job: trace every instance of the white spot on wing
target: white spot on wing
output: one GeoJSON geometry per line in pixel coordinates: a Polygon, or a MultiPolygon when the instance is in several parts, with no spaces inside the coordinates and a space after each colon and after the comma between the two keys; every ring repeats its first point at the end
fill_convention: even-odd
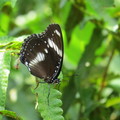
{"type": "Polygon", "coordinates": [[[48,43],[50,46],[52,48],[56,51],[58,55],[62,57],[62,52],[54,42],[49,38],[48,39],[48,43]]]}
{"type": "Polygon", "coordinates": [[[60,32],[57,30],[55,30],[54,33],[56,33],[60,38],[60,32]]]}
{"type": "Polygon", "coordinates": [[[46,49],[44,49],[45,53],[48,53],[48,50],[46,49]]]}
{"type": "Polygon", "coordinates": [[[29,65],[27,61],[26,60],[25,64],[27,67],[29,71],[31,71],[29,67],[29,65]]]}
{"type": "Polygon", "coordinates": [[[49,45],[47,44],[48,49],[49,47],[49,45]]]}
{"type": "Polygon", "coordinates": [[[62,58],[62,52],[59,48],[58,53],[62,58]]]}
{"type": "Polygon", "coordinates": [[[37,59],[38,62],[44,61],[45,59],[45,55],[44,54],[39,52],[37,55],[38,56],[34,59],[37,59]]]}
{"type": "Polygon", "coordinates": [[[25,64],[28,68],[28,62],[26,60],[25,64]]]}
{"type": "Polygon", "coordinates": [[[53,47],[53,42],[49,37],[48,40],[48,44],[49,44],[52,49],[53,47]]]}
{"type": "Polygon", "coordinates": [[[45,60],[45,55],[44,54],[39,52],[35,58],[31,61],[30,60],[30,64],[28,65],[33,66],[38,63],[45,60]]]}
{"type": "Polygon", "coordinates": [[[36,35],[39,39],[39,34],[37,34],[36,35]]]}

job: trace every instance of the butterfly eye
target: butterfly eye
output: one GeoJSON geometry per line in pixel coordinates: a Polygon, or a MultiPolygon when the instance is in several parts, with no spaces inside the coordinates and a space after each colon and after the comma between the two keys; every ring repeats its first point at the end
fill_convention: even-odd
{"type": "Polygon", "coordinates": [[[63,59],[63,52],[64,54],[63,47],[63,41],[61,29],[59,25],[57,24],[50,24],[44,32],[40,34],[34,34],[29,36],[25,39],[23,44],[22,47],[20,54],[20,60],[28,69],[31,73],[33,75],[39,78],[45,79],[44,80],[45,82],[50,83],[58,83],[61,81],[57,78],[59,75],[61,70],[63,59]]]}

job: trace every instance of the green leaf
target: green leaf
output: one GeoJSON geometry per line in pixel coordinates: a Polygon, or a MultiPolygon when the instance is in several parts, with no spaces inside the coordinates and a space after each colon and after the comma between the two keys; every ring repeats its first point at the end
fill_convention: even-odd
{"type": "Polygon", "coordinates": [[[110,81],[108,85],[115,91],[117,91],[119,93],[120,88],[120,84],[119,80],[120,82],[120,77],[116,78],[115,78],[110,81]]]}
{"type": "Polygon", "coordinates": [[[80,58],[79,63],[74,76],[72,77],[71,77],[68,87],[65,88],[65,91],[63,95],[63,105],[64,113],[68,112],[67,111],[67,110],[73,101],[75,97],[75,94],[76,90],[79,90],[80,95],[83,102],[86,102],[86,99],[89,99],[88,101],[90,102],[92,99],[90,96],[90,100],[88,97],[88,95],[91,93],[85,94],[85,90],[88,88],[88,90],[89,92],[89,87],[90,87],[92,91],[93,88],[91,86],[88,87],[89,81],[88,80],[89,74],[96,58],[95,53],[98,48],[101,47],[102,41],[103,40],[105,36],[102,35],[102,32],[100,28],[98,27],[99,28],[94,28],[94,30],[91,38],[82,55],[81,60],[80,58]],[[82,87],[87,85],[87,88],[86,87],[82,87]],[[69,101],[66,99],[67,97],[69,100],[69,101]],[[93,44],[94,42],[94,46],[93,48],[93,44]],[[88,64],[89,66],[85,65],[88,64]],[[72,94],[67,94],[70,93],[72,94]]]}
{"type": "Polygon", "coordinates": [[[120,97],[113,97],[115,98],[108,99],[105,105],[106,107],[110,107],[116,105],[116,104],[120,104],[120,97]]]}
{"type": "Polygon", "coordinates": [[[120,7],[120,0],[114,0],[115,5],[119,7],[120,7]]]}
{"type": "Polygon", "coordinates": [[[114,31],[114,28],[117,23],[117,21],[111,17],[107,9],[111,7],[113,7],[114,3],[114,1],[112,0],[106,0],[108,1],[100,0],[94,0],[88,1],[90,0],[86,0],[86,11],[88,15],[87,18],[88,16],[87,20],[89,17],[89,20],[94,19],[100,20],[104,21],[104,22],[103,26],[108,29],[112,31],[114,31]]]}
{"type": "Polygon", "coordinates": [[[117,56],[114,56],[110,65],[109,70],[110,72],[115,74],[116,75],[120,75],[120,55],[115,55],[117,56]]]}
{"type": "Polygon", "coordinates": [[[44,120],[64,120],[64,117],[62,115],[63,111],[61,107],[60,106],[62,105],[62,101],[60,100],[61,94],[62,96],[61,92],[55,89],[53,84],[49,84],[45,83],[47,84],[40,84],[38,88],[35,90],[38,95],[38,110],[41,114],[41,116],[42,116],[44,120]],[[48,96],[49,92],[50,94],[48,98],[48,96]],[[49,104],[48,102],[49,100],[49,104]]]}
{"type": "Polygon", "coordinates": [[[20,48],[24,39],[27,37],[25,36],[23,36],[15,38],[6,36],[2,37],[0,37],[0,50],[3,51],[4,49],[11,50],[11,52],[19,52],[20,50],[20,48]]]}
{"type": "Polygon", "coordinates": [[[11,2],[12,7],[14,7],[17,1],[18,0],[10,0],[11,2]]]}
{"type": "Polygon", "coordinates": [[[12,7],[14,7],[16,2],[18,1],[16,0],[0,0],[0,10],[3,6],[3,5],[7,3],[7,2],[11,2],[12,7]]]}
{"type": "Polygon", "coordinates": [[[105,8],[108,7],[112,7],[114,3],[114,1],[112,0],[107,1],[109,0],[105,1],[106,0],[90,0],[92,1],[86,0],[87,9],[91,11],[87,11],[90,13],[96,16],[97,17],[103,16],[105,13],[103,14],[105,8]],[[101,10],[102,10],[102,11],[101,12],[101,10]]]}
{"type": "Polygon", "coordinates": [[[92,23],[88,22],[84,27],[83,29],[79,29],[81,28],[78,26],[73,30],[72,35],[72,40],[69,45],[69,47],[65,46],[66,47],[65,52],[66,55],[69,62],[65,62],[67,63],[65,64],[67,68],[71,68],[69,67],[73,64],[68,63],[70,62],[74,64],[74,65],[78,65],[76,64],[78,63],[84,49],[85,49],[85,45],[88,43],[92,33],[94,29],[94,25],[92,23]],[[87,32],[87,33],[85,32],[86,30],[87,32]],[[75,53],[77,54],[74,54],[75,53]]]}
{"type": "MultiPolygon", "coordinates": [[[[65,24],[65,28],[67,37],[67,42],[70,43],[72,33],[74,28],[82,21],[84,16],[83,12],[76,7],[77,6],[72,5],[67,19],[65,24]],[[70,23],[72,24],[69,24],[70,23]]],[[[80,8],[84,8],[85,6],[83,5],[85,4],[81,2],[79,6],[80,8]]]]}
{"type": "Polygon", "coordinates": [[[5,109],[5,105],[6,95],[8,84],[8,79],[10,71],[10,63],[11,59],[10,52],[0,52],[0,110],[4,110],[5,109]]]}
{"type": "MultiPolygon", "coordinates": [[[[92,0],[92,2],[96,2],[95,3],[100,5],[102,8],[105,7],[109,7],[113,6],[114,2],[113,0],[108,0],[110,1],[106,0],[107,1],[103,0],[92,0]]],[[[99,9],[99,8],[98,7],[98,9],[99,9]]]]}
{"type": "Polygon", "coordinates": [[[5,105],[6,92],[8,84],[8,79],[10,71],[10,61],[11,59],[10,52],[0,52],[0,99],[1,97],[0,102],[0,110],[3,110],[5,105]]]}
{"type": "Polygon", "coordinates": [[[7,44],[12,41],[13,41],[13,38],[11,37],[6,36],[2,36],[1,38],[0,36],[0,47],[3,45],[7,44]]]}
{"type": "Polygon", "coordinates": [[[9,1],[10,0],[0,0],[0,10],[2,8],[5,3],[9,1]]]}
{"type": "Polygon", "coordinates": [[[3,45],[10,44],[10,42],[15,42],[13,41],[21,42],[28,36],[22,36],[14,38],[12,37],[6,36],[2,36],[4,37],[0,37],[0,45],[3,45]]]}
{"type": "Polygon", "coordinates": [[[1,22],[0,27],[0,36],[6,36],[4,35],[8,34],[9,30],[10,18],[9,16],[4,13],[0,13],[0,24],[1,22]],[[2,25],[2,23],[3,23],[3,24],[2,25]]]}
{"type": "Polygon", "coordinates": [[[10,111],[6,110],[2,110],[1,112],[0,110],[0,115],[9,116],[7,117],[14,118],[16,120],[22,120],[22,118],[21,118],[18,116],[17,116],[15,112],[10,111]]]}

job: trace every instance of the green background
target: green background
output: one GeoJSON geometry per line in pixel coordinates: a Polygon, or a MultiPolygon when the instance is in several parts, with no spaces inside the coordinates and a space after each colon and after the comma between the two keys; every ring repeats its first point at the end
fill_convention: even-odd
{"type": "MultiPolygon", "coordinates": [[[[0,0],[0,112],[1,116],[4,115],[3,120],[11,120],[14,118],[11,118],[12,114],[8,112],[11,111],[15,112],[15,116],[19,116],[22,118],[16,118],[14,119],[32,120],[40,120],[44,119],[40,111],[38,112],[35,108],[36,97],[33,91],[36,85],[35,81],[35,77],[30,74],[27,69],[21,62],[18,70],[16,70],[15,66],[19,57],[16,53],[19,53],[21,46],[26,35],[30,35],[34,33],[40,33],[44,31],[49,24],[54,23],[58,23],[61,27],[63,36],[64,44],[64,58],[62,70],[62,75],[63,75],[59,90],[62,94],[61,98],[62,104],[63,116],[65,120],[120,120],[120,1],[118,0],[0,0]],[[8,110],[7,114],[2,110],[8,110]]],[[[44,90],[42,91],[38,91],[42,93],[44,90]]]]}

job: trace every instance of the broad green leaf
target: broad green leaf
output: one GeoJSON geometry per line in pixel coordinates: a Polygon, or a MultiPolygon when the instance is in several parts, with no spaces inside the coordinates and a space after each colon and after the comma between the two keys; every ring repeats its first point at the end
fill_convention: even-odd
{"type": "MultiPolygon", "coordinates": [[[[113,6],[114,2],[113,0],[108,0],[110,1],[106,0],[107,1],[103,0],[92,0],[92,2],[93,2],[100,5],[102,8],[105,7],[109,7],[113,6]]],[[[99,9],[98,7],[97,9],[99,9]]]]}
{"type": "Polygon", "coordinates": [[[1,38],[0,36],[0,47],[3,45],[9,44],[12,40],[13,42],[13,38],[11,37],[6,36],[2,36],[1,38]]]}
{"type": "Polygon", "coordinates": [[[28,36],[22,36],[14,38],[12,37],[6,36],[2,36],[4,37],[0,37],[0,45],[3,45],[10,44],[10,42],[15,42],[13,41],[18,42],[23,42],[23,40],[28,36]]]}
{"type": "Polygon", "coordinates": [[[111,7],[113,7],[114,3],[114,1],[112,0],[105,0],[107,1],[101,0],[90,0],[92,1],[86,0],[86,8],[87,8],[86,10],[87,16],[88,14],[87,19],[91,20],[92,19],[96,19],[104,22],[103,26],[107,29],[112,30],[110,31],[115,31],[114,29],[117,24],[118,24],[116,20],[112,18],[112,16],[110,14],[107,9],[111,7]]]}
{"type": "Polygon", "coordinates": [[[110,1],[106,0],[105,2],[104,0],[91,0],[90,2],[89,0],[86,0],[87,9],[91,10],[87,12],[91,13],[91,15],[94,15],[99,18],[100,16],[104,16],[106,13],[104,13],[105,11],[104,10],[105,8],[107,8],[107,7],[112,7],[114,3],[114,1],[113,0],[109,0],[110,1]],[[102,10],[102,11],[101,10],[102,10]],[[104,14],[103,13],[104,13],[104,14]]]}
{"type": "Polygon", "coordinates": [[[6,95],[8,84],[8,79],[10,71],[10,63],[11,59],[10,52],[0,52],[0,110],[4,110],[5,108],[6,95]]]}
{"type": "Polygon", "coordinates": [[[45,83],[44,84],[40,83],[38,88],[34,91],[38,94],[38,110],[43,118],[45,120],[64,120],[64,117],[62,115],[63,111],[61,107],[60,106],[62,105],[62,101],[60,99],[61,95],[62,95],[60,91],[56,90],[54,87],[54,85],[45,83]],[[48,96],[49,94],[49,98],[48,96]]]}
{"type": "Polygon", "coordinates": [[[6,36],[4,35],[8,34],[10,21],[10,17],[4,13],[0,13],[0,36],[6,36]],[[3,25],[3,23],[4,23],[4,24],[3,25]]]}
{"type": "MultiPolygon", "coordinates": [[[[72,77],[71,78],[68,86],[65,90],[64,94],[63,95],[63,104],[64,112],[66,112],[69,107],[69,106],[73,101],[75,97],[75,93],[77,89],[78,90],[80,95],[83,102],[87,102],[90,103],[90,99],[91,100],[93,99],[91,98],[94,92],[89,93],[90,90],[88,89],[91,89],[91,91],[96,90],[90,86],[89,85],[88,78],[91,68],[93,65],[96,58],[95,54],[96,50],[100,47],[105,36],[102,35],[102,32],[100,28],[98,27],[99,28],[95,28],[93,32],[92,36],[81,57],[79,61],[78,67],[77,68],[75,72],[75,75],[72,77]],[[90,95],[89,100],[87,101],[86,100],[88,95],[90,95]],[[69,100],[69,102],[66,98],[66,95],[69,100]],[[85,93],[86,90],[88,93],[85,93]],[[94,46],[93,48],[93,44],[94,42],[94,46]],[[86,85],[87,87],[87,88],[85,87],[86,85]],[[70,93],[72,94],[67,94],[70,93]],[[87,65],[88,63],[88,67],[87,65]],[[75,80],[75,84],[74,82],[75,80]]],[[[86,104],[88,103],[84,103],[86,104]]]]}
{"type": "Polygon", "coordinates": [[[12,7],[14,7],[17,1],[18,0],[10,0],[11,2],[12,7]]]}
{"type": "Polygon", "coordinates": [[[115,105],[120,104],[120,97],[113,97],[115,98],[108,99],[105,105],[106,107],[110,107],[115,105]]]}
{"type": "Polygon", "coordinates": [[[0,50],[3,51],[6,49],[9,50],[11,50],[11,52],[19,52],[20,50],[21,44],[22,46],[23,41],[26,37],[27,36],[23,36],[15,38],[6,36],[2,37],[0,37],[0,50]]]}
{"type": "Polygon", "coordinates": [[[110,73],[114,73],[116,75],[120,75],[120,55],[115,55],[117,56],[114,56],[110,65],[109,70],[110,73]]]}
{"type": "Polygon", "coordinates": [[[76,66],[81,56],[83,51],[84,51],[85,47],[86,44],[88,43],[94,28],[94,25],[92,23],[88,22],[84,27],[85,28],[80,29],[80,28],[78,25],[73,31],[71,37],[72,38],[68,48],[66,45],[65,47],[67,48],[65,49],[66,59],[64,60],[68,59],[68,61],[66,63],[68,62],[68,66],[65,67],[70,68],[70,65],[74,64],[76,66]],[[87,30],[87,34],[86,32],[87,30]],[[77,54],[74,54],[75,53],[77,54]],[[73,64],[70,64],[71,63],[73,64]]]}
{"type": "Polygon", "coordinates": [[[0,0],[0,10],[3,6],[3,5],[7,3],[8,2],[10,2],[12,6],[13,7],[14,7],[16,2],[18,1],[16,0],[0,0]]]}
{"type": "Polygon", "coordinates": [[[120,7],[120,0],[114,0],[115,5],[119,7],[120,7]]]}
{"type": "Polygon", "coordinates": [[[110,81],[108,85],[115,91],[117,91],[119,94],[120,88],[120,77],[116,78],[115,78],[110,81]]]}
{"type": "MultiPolygon", "coordinates": [[[[71,8],[67,19],[65,24],[65,28],[67,37],[67,42],[70,43],[71,39],[72,33],[74,29],[83,19],[84,15],[82,11],[75,6],[73,5],[71,5],[71,8]],[[69,24],[70,23],[72,24],[69,24]]],[[[79,7],[84,8],[85,7],[83,3],[81,2],[79,6],[79,7]]]]}
{"type": "Polygon", "coordinates": [[[10,52],[0,52],[0,110],[4,110],[5,104],[6,92],[8,84],[8,79],[10,71],[10,61],[11,59],[10,52]]]}

